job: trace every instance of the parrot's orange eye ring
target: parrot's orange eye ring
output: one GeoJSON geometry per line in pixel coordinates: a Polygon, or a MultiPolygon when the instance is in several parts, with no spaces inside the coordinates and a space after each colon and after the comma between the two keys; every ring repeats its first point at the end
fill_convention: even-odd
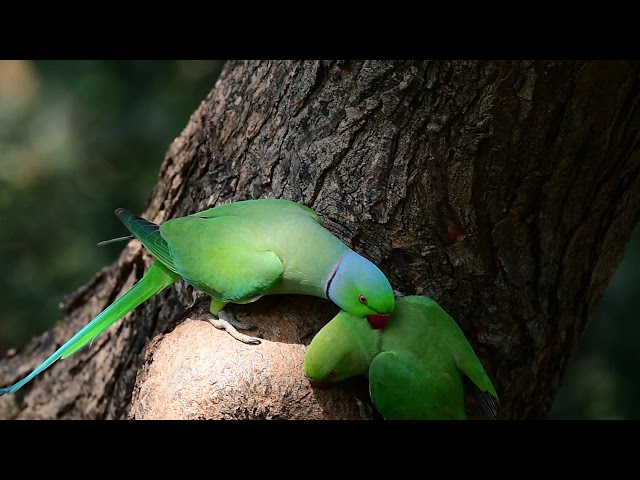
{"type": "Polygon", "coordinates": [[[361,294],[358,297],[358,301],[363,304],[367,304],[367,300],[365,296],[361,294]]]}
{"type": "Polygon", "coordinates": [[[337,370],[334,369],[329,372],[329,376],[333,377],[334,376],[337,374],[337,370]]]}

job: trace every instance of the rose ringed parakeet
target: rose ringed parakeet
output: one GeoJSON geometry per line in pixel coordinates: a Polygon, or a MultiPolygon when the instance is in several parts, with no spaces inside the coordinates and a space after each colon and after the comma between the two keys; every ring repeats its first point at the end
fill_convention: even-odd
{"type": "Polygon", "coordinates": [[[0,390],[0,395],[14,392],[57,360],[69,356],[126,314],[173,282],[181,278],[211,297],[211,313],[219,318],[211,322],[218,328],[224,328],[236,338],[247,343],[260,343],[259,339],[240,334],[224,320],[223,309],[227,303],[250,303],[264,295],[279,294],[306,294],[329,299],[342,309],[357,317],[367,317],[370,324],[380,327],[385,324],[395,305],[394,293],[386,277],[377,266],[349,248],[323,226],[320,217],[309,207],[284,199],[261,199],[241,201],[222,205],[187,216],[171,219],[159,225],[148,221],[123,209],[116,210],[116,215],[136,238],[152,253],[156,261],[137,284],[94,319],[25,378],[12,386],[0,390]]]}
{"type": "Polygon", "coordinates": [[[488,376],[457,323],[432,299],[422,296],[408,296],[399,300],[384,330],[371,329],[366,318],[359,318],[342,311],[318,332],[308,347],[304,362],[305,372],[312,382],[336,382],[359,374],[368,376],[371,400],[384,419],[465,419],[464,396],[465,390],[474,395],[490,418],[497,418],[498,396],[488,376]]]}

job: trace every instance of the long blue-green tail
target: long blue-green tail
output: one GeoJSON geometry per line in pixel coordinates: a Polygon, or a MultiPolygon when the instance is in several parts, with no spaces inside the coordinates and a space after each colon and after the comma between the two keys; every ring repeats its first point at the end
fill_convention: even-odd
{"type": "Polygon", "coordinates": [[[157,261],[149,269],[140,281],[91,321],[27,376],[23,379],[11,386],[0,389],[0,396],[10,393],[14,393],[24,385],[59,359],[64,359],[83,347],[111,325],[142,303],[156,294],[181,277],[168,270],[157,261]]]}

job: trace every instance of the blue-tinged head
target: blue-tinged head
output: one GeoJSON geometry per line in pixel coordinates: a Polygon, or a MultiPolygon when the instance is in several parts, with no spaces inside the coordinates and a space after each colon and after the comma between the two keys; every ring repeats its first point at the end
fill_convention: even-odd
{"type": "Polygon", "coordinates": [[[326,289],[327,297],[342,309],[351,314],[360,317],[367,317],[372,327],[377,328],[383,328],[395,306],[395,297],[389,281],[379,268],[370,261],[353,251],[349,251],[340,259],[333,275],[329,279],[326,289]]]}

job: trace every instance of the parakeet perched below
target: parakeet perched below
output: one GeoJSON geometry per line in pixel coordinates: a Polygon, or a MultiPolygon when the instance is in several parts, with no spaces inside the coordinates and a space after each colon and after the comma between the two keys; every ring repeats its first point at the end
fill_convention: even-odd
{"type": "Polygon", "coordinates": [[[122,239],[137,238],[152,253],[156,261],[138,283],[82,329],[25,378],[12,386],[0,390],[0,396],[17,390],[58,359],[68,357],[126,314],[173,282],[181,278],[198,289],[211,296],[210,312],[218,318],[211,321],[216,327],[225,329],[235,338],[246,343],[259,344],[259,339],[241,334],[224,319],[235,320],[222,310],[227,303],[248,303],[270,294],[306,294],[329,299],[356,318],[366,317],[371,324],[378,327],[384,326],[395,306],[394,293],[386,277],[376,265],[353,251],[321,225],[321,218],[309,207],[284,199],[260,199],[224,204],[189,216],[171,219],[159,226],[123,209],[116,210],[116,214],[133,236],[122,239]]]}
{"type": "Polygon", "coordinates": [[[384,419],[466,419],[464,404],[464,388],[469,387],[490,418],[497,419],[498,396],[489,378],[459,326],[434,300],[423,296],[408,296],[397,300],[395,309],[383,330],[372,329],[366,319],[341,311],[316,334],[308,347],[304,361],[305,373],[312,383],[335,382],[357,375],[368,375],[371,400],[384,419]]]}

